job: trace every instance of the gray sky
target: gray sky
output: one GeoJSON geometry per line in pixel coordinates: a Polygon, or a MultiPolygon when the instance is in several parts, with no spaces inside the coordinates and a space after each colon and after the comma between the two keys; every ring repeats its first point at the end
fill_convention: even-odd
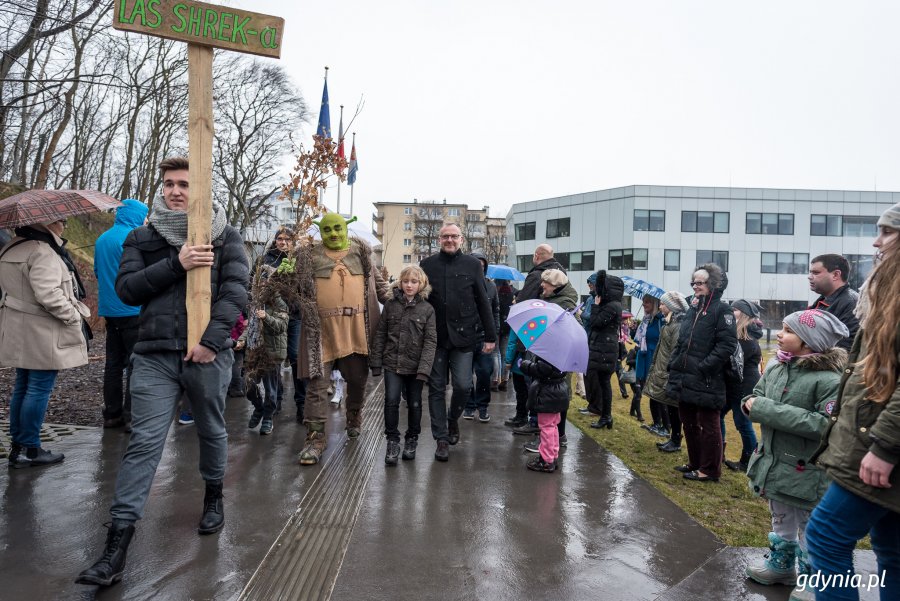
{"type": "MultiPolygon", "coordinates": [[[[297,2],[293,0],[231,0],[233,6],[286,18],[282,61],[318,117],[324,65],[328,65],[333,132],[337,132],[340,103],[348,113],[364,95],[366,107],[355,123],[360,168],[355,193],[356,214],[370,222],[372,202],[435,199],[491,207],[491,213],[505,215],[512,203],[631,184],[900,190],[900,85],[896,28],[900,18],[900,3],[892,1],[758,0],[741,2],[716,0],[570,1],[501,0],[297,2]]],[[[315,119],[304,129],[307,139],[314,133],[315,119]]],[[[344,187],[341,208],[350,193],[344,187]]]]}

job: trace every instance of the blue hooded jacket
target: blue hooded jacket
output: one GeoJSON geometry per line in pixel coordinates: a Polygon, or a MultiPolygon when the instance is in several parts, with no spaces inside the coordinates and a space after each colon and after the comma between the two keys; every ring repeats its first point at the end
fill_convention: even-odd
{"type": "Polygon", "coordinates": [[[141,308],[128,305],[121,301],[115,290],[115,283],[123,250],[123,244],[128,234],[134,229],[142,225],[148,213],[148,207],[136,199],[125,199],[122,206],[117,209],[115,223],[111,228],[99,236],[95,244],[94,271],[98,281],[98,315],[106,317],[129,317],[138,315],[141,308]]]}

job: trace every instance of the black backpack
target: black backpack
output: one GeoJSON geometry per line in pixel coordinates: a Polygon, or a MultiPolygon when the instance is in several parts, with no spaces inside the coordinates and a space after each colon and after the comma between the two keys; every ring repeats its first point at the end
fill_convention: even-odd
{"type": "Polygon", "coordinates": [[[725,368],[726,375],[740,382],[743,382],[744,354],[739,340],[735,349],[735,350],[730,357],[728,363],[725,368]]]}

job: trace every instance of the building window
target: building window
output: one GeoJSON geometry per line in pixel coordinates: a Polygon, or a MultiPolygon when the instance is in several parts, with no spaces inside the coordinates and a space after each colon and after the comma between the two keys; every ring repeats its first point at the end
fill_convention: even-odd
{"type": "Polygon", "coordinates": [[[595,263],[594,259],[596,254],[592,251],[587,251],[583,252],[569,252],[555,253],[554,258],[562,265],[564,269],[572,271],[593,271],[595,263]]]}
{"type": "Polygon", "coordinates": [[[841,236],[843,228],[842,216],[836,215],[822,215],[813,214],[811,217],[810,234],[813,236],[841,236]]]}
{"type": "Polygon", "coordinates": [[[408,247],[412,246],[412,240],[410,239],[404,239],[403,241],[403,245],[404,247],[408,247]]]}
{"type": "Polygon", "coordinates": [[[530,270],[533,265],[533,255],[517,255],[517,268],[519,271],[527,274],[530,270]]]}
{"type": "Polygon", "coordinates": [[[403,257],[403,263],[411,263],[412,261],[412,256],[409,254],[404,254],[403,257]]]}
{"type": "Polygon", "coordinates": [[[516,234],[515,235],[517,241],[534,240],[536,236],[536,231],[535,222],[528,222],[530,223],[516,224],[515,229],[516,234]]]}
{"type": "Polygon", "coordinates": [[[746,213],[746,234],[753,234],[793,235],[794,231],[794,214],[767,213],[746,213]]]}
{"type": "Polygon", "coordinates": [[[414,225],[410,222],[405,222],[404,225],[404,231],[412,231],[412,225],[414,225]]]}
{"type": "Polygon", "coordinates": [[[665,211],[661,210],[651,210],[635,209],[633,216],[633,231],[665,231],[665,211]]]}
{"type": "Polygon", "coordinates": [[[723,271],[728,272],[728,251],[701,250],[697,250],[696,255],[696,265],[702,265],[708,263],[714,263],[722,268],[723,271]]]}
{"type": "Polygon", "coordinates": [[[546,237],[549,238],[568,237],[570,234],[570,218],[561,218],[559,219],[551,219],[547,221],[546,233],[546,237]]]}
{"type": "Polygon", "coordinates": [[[729,233],[729,222],[730,214],[726,212],[696,211],[682,211],[682,232],[715,233],[729,233]]]}
{"type": "Polygon", "coordinates": [[[404,207],[404,215],[411,215],[413,214],[412,207],[404,207]]]}
{"type": "Polygon", "coordinates": [[[809,268],[809,255],[804,253],[774,252],[763,252],[761,255],[761,273],[784,274],[802,274],[807,272],[809,268]]]}
{"type": "Polygon", "coordinates": [[[859,289],[862,284],[871,272],[873,266],[874,254],[860,255],[846,254],[845,257],[848,261],[850,265],[850,274],[848,279],[848,283],[852,289],[859,289]]]}
{"type": "Polygon", "coordinates": [[[617,249],[609,251],[608,269],[612,270],[648,270],[648,249],[617,249]]]}
{"type": "Polygon", "coordinates": [[[452,208],[448,209],[448,216],[453,217],[459,217],[460,215],[460,209],[456,208],[452,208]]]}
{"type": "Polygon", "coordinates": [[[680,271],[680,250],[676,249],[665,249],[664,254],[664,271],[680,271]]]}
{"type": "Polygon", "coordinates": [[[877,223],[878,217],[858,216],[843,216],[843,235],[850,237],[862,237],[873,238],[877,237],[878,233],[877,223]]]}

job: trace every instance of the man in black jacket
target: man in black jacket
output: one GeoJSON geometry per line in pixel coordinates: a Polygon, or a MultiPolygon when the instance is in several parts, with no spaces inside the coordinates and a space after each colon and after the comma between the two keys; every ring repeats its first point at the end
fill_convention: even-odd
{"type": "Polygon", "coordinates": [[[521,289],[516,296],[516,302],[539,298],[541,293],[541,277],[544,270],[551,269],[556,269],[566,273],[565,269],[553,256],[553,250],[551,246],[547,244],[539,244],[533,254],[533,267],[529,272],[521,289]]]}
{"type": "Polygon", "coordinates": [[[847,282],[850,274],[850,265],[846,258],[837,254],[827,254],[814,257],[810,263],[809,275],[810,289],[820,295],[818,299],[808,307],[812,309],[818,309],[831,313],[847,326],[850,335],[838,342],[837,346],[849,351],[859,328],[859,322],[854,312],[857,304],[858,294],[850,288],[847,282]]]}
{"type": "Polygon", "coordinates": [[[420,265],[428,277],[432,290],[429,300],[436,312],[437,348],[429,381],[429,407],[432,433],[437,443],[435,458],[439,461],[449,461],[449,445],[459,442],[458,420],[471,393],[473,355],[478,342],[478,325],[485,331],[482,352],[489,355],[495,347],[497,337],[490,302],[486,290],[482,265],[478,259],[461,253],[462,235],[458,225],[451,223],[443,226],[439,232],[441,251],[421,261],[420,265]],[[445,391],[450,376],[453,387],[449,416],[446,408],[445,391]]]}
{"type": "Polygon", "coordinates": [[[108,586],[122,578],[127,548],[144,509],[169,429],[184,393],[191,402],[200,445],[200,471],[205,483],[205,497],[198,533],[209,534],[219,531],[224,523],[222,488],[227,456],[227,438],[224,415],[226,389],[231,378],[232,352],[231,329],[247,299],[249,265],[239,232],[226,224],[224,209],[214,204],[210,244],[190,245],[186,243],[189,174],[187,158],[164,159],[159,168],[163,183],[163,198],[155,200],[148,225],[134,229],[126,239],[116,283],[116,292],[125,303],[141,307],[138,339],[134,349],[131,385],[133,432],[118,474],[105,551],[97,562],[78,576],[77,583],[108,586]],[[197,346],[187,348],[186,272],[199,267],[211,267],[211,300],[210,321],[197,346]]]}

